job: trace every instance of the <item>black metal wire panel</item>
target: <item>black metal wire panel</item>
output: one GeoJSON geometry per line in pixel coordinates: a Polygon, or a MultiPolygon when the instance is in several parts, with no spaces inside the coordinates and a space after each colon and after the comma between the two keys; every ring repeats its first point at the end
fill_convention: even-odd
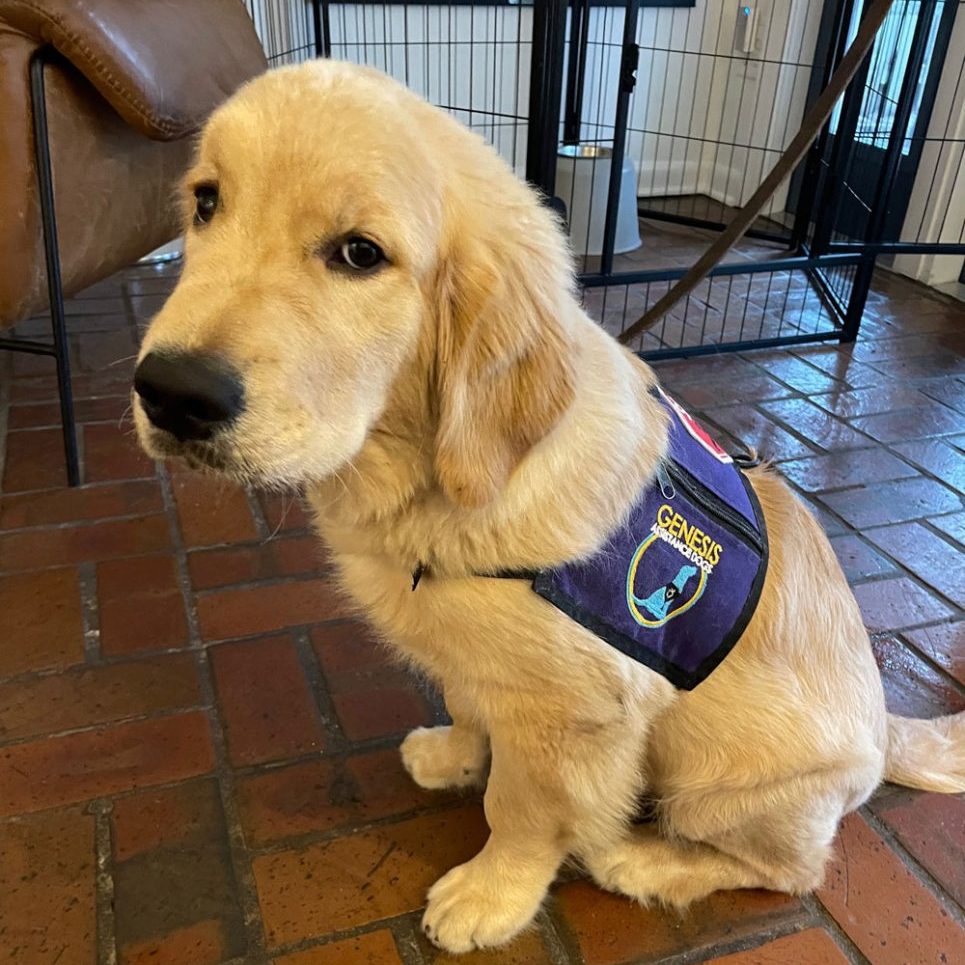
{"type": "MultiPolygon", "coordinates": [[[[717,350],[760,343],[775,344],[784,340],[802,341],[807,339],[836,336],[839,330],[836,318],[826,299],[816,286],[807,268],[773,268],[771,262],[727,266],[733,269],[707,278],[688,296],[661,318],[657,325],[637,338],[630,347],[650,358],[691,353],[696,349],[717,350]]],[[[586,288],[584,295],[584,306],[611,334],[618,336],[626,327],[626,321],[641,316],[667,292],[674,280],[655,279],[647,282],[620,284],[616,283],[586,288]]],[[[836,266],[833,271],[854,272],[854,264],[836,266]]]]}
{"type": "MultiPolygon", "coordinates": [[[[381,69],[433,103],[445,109],[489,141],[520,174],[525,170],[533,10],[528,6],[467,2],[444,4],[366,3],[326,3],[329,34],[327,41],[332,57],[381,69]]],[[[317,55],[312,3],[301,0],[245,0],[272,65],[297,62],[317,55]]]]}
{"type": "MultiPolygon", "coordinates": [[[[670,351],[788,337],[857,332],[875,263],[924,276],[926,259],[948,253],[945,263],[965,255],[965,19],[962,0],[896,0],[867,62],[822,137],[815,164],[804,165],[778,191],[734,256],[752,262],[799,250],[818,258],[813,268],[788,275],[811,293],[796,317],[791,293],[781,325],[753,298],[726,302],[726,323],[715,324],[709,293],[726,282],[705,282],[709,292],[692,294],[637,346],[644,351],[670,351]],[[843,252],[857,256],[846,264],[824,256],[843,252]]],[[[665,292],[677,267],[691,265],[709,241],[698,246],[701,228],[720,230],[735,208],[746,202],[796,133],[807,104],[816,97],[855,31],[863,8],[860,0],[792,0],[771,6],[749,50],[743,50],[739,6],[709,4],[689,10],[642,10],[637,33],[639,56],[628,129],[627,152],[635,161],[643,248],[615,261],[608,288],[591,293],[587,307],[618,335],[665,292]],[[664,266],[668,284],[621,285],[640,266],[664,266]]],[[[625,11],[589,10],[585,89],[578,129],[581,141],[606,145],[614,136],[612,104],[620,74],[619,28],[625,11]]],[[[582,272],[592,278],[598,263],[585,235],[572,238],[582,272]]],[[[576,127],[571,120],[565,127],[572,143],[576,127]]]]}
{"type": "MultiPolygon", "coordinates": [[[[813,64],[814,35],[823,5],[817,0],[771,6],[771,16],[760,26],[753,54],[737,50],[738,5],[703,5],[692,10],[642,10],[637,33],[639,60],[628,129],[628,152],[636,164],[641,208],[650,216],[690,220],[712,226],[726,220],[729,209],[746,201],[795,133],[805,105],[813,64]]],[[[622,12],[593,11],[599,28],[591,43],[598,76],[587,80],[593,107],[584,116],[583,138],[605,143],[612,138],[612,119],[606,115],[617,76],[620,51],[614,44],[613,29],[622,12]]],[[[758,227],[778,237],[788,237],[784,200],[780,194],[772,205],[769,222],[758,227]]]]}
{"type": "MultiPolygon", "coordinates": [[[[642,10],[637,34],[640,51],[636,85],[630,110],[628,152],[636,164],[641,210],[652,217],[687,219],[712,227],[726,220],[727,209],[745,202],[795,134],[810,94],[814,96],[816,60],[831,37],[819,36],[829,4],[819,0],[773,5],[770,18],[759,28],[754,53],[739,53],[738,5],[710,5],[692,10],[642,10]]],[[[877,40],[862,87],[863,95],[853,129],[843,132],[861,144],[884,151],[891,135],[916,27],[923,20],[928,53],[924,67],[914,79],[914,102],[902,150],[906,159],[922,151],[907,219],[893,237],[908,242],[961,242],[965,237],[965,211],[950,202],[954,187],[963,190],[965,143],[965,15],[959,14],[964,0],[897,0],[877,40]]],[[[612,107],[620,57],[618,29],[624,12],[597,10],[590,13],[591,28],[581,140],[606,144],[613,138],[612,107]]],[[[863,161],[861,150],[848,152],[834,173],[867,216],[876,202],[869,179],[858,178],[863,161]]],[[[787,234],[794,215],[796,186],[789,183],[773,199],[757,229],[778,237],[787,234]]],[[[857,29],[862,4],[848,4],[848,41],[857,29]]],[[[831,122],[832,135],[841,129],[840,104],[831,122]]],[[[835,240],[851,237],[838,231],[835,240]]]]}
{"type": "Polygon", "coordinates": [[[532,10],[528,8],[473,5],[451,6],[409,6],[376,4],[331,6],[332,56],[382,69],[486,138],[521,173],[525,166],[532,10]]]}
{"type": "Polygon", "coordinates": [[[313,18],[312,3],[305,0],[244,0],[271,66],[298,63],[316,56],[316,35],[313,18]]]}
{"type": "MultiPolygon", "coordinates": [[[[816,36],[823,8],[819,0],[774,5],[749,52],[740,51],[736,5],[703,5],[690,9],[642,9],[636,32],[639,51],[635,86],[630,100],[627,153],[634,162],[642,248],[615,258],[611,284],[588,292],[586,306],[616,336],[661,298],[678,272],[692,264],[734,211],[749,198],[795,134],[808,99],[816,36]],[[644,267],[663,269],[668,281],[621,285],[623,276],[644,267]]],[[[777,338],[835,334],[841,322],[806,270],[756,273],[708,280],[634,346],[642,352],[670,352],[777,338]]],[[[606,145],[614,138],[614,105],[621,74],[622,34],[627,9],[589,10],[585,88],[578,135],[583,143],[606,145]]],[[[753,272],[755,263],[785,256],[791,247],[794,212],[788,210],[788,182],[759,220],[751,237],[731,258],[753,272]]],[[[572,239],[581,272],[590,277],[600,264],[586,234],[572,239]]],[[[566,199],[572,209],[588,202],[571,192],[566,199]]],[[[607,172],[610,159],[595,162],[607,172]]],[[[580,220],[581,225],[592,220],[592,212],[580,220]]]]}
{"type": "MultiPolygon", "coordinates": [[[[965,244],[965,8],[964,0],[897,0],[883,25],[856,97],[852,119],[843,118],[840,108],[831,123],[832,134],[846,133],[854,142],[833,167],[830,148],[822,161],[825,177],[839,185],[834,212],[839,215],[830,235],[833,242],[875,241],[867,236],[875,213],[882,205],[886,211],[882,239],[891,242],[965,244]],[[897,131],[900,148],[898,197],[877,197],[875,178],[867,176],[894,137],[905,88],[910,99],[906,132],[897,131]],[[916,41],[924,47],[924,62],[914,75],[911,59],[916,41]]],[[[857,5],[851,15],[851,30],[857,22],[857,5]]]]}

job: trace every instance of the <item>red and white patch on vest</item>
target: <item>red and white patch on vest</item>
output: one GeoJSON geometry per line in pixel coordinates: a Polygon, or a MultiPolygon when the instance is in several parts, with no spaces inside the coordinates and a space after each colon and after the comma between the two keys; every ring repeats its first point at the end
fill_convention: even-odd
{"type": "Polygon", "coordinates": [[[733,462],[732,458],[707,432],[695,419],[672,398],[661,389],[660,393],[678,416],[682,424],[689,434],[708,452],[721,463],[728,464],[733,462]]]}

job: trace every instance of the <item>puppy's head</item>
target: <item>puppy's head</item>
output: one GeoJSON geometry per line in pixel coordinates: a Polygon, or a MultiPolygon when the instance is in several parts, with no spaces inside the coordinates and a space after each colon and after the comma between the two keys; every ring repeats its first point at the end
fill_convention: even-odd
{"type": "Polygon", "coordinates": [[[392,406],[408,406],[405,420],[431,435],[437,481],[454,500],[473,506],[491,500],[523,456],[557,421],[572,393],[564,318],[571,303],[568,259],[557,223],[489,148],[462,127],[378,72],[322,61],[268,73],[245,87],[211,117],[182,190],[187,227],[184,271],[178,286],[148,329],[135,378],[135,417],[141,444],[154,457],[174,457],[248,481],[269,485],[296,485],[325,478],[353,461],[392,406]]]}

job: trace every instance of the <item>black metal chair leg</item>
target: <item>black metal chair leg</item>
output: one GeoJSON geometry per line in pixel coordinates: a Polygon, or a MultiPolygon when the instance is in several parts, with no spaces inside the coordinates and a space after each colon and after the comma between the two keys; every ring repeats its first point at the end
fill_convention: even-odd
{"type": "Polygon", "coordinates": [[[70,373],[69,345],[67,337],[53,192],[52,169],[48,136],[44,75],[45,57],[44,50],[40,50],[31,58],[30,71],[33,133],[43,231],[49,301],[52,322],[53,352],[56,361],[58,386],[68,481],[70,486],[77,486],[80,482],[79,458],[70,373]]]}

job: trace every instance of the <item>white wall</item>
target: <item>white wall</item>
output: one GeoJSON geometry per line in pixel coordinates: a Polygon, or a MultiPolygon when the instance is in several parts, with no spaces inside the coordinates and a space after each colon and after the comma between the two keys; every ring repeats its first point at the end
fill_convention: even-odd
{"type": "Polygon", "coordinates": [[[513,7],[375,7],[359,5],[340,5],[332,9],[331,26],[333,56],[381,68],[436,105],[444,106],[492,142],[520,171],[524,168],[531,51],[532,9],[513,7]]]}

